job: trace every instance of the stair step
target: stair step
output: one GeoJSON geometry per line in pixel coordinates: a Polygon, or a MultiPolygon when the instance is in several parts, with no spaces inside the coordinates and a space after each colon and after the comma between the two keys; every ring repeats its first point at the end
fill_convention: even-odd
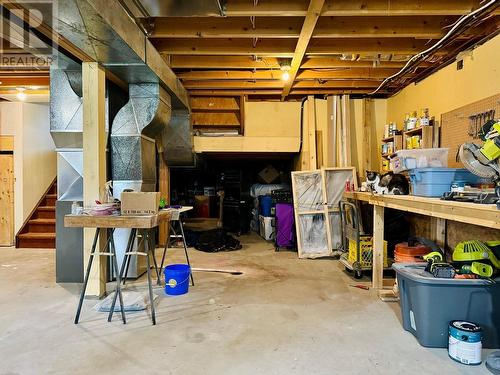
{"type": "Polygon", "coordinates": [[[56,204],[57,198],[57,194],[47,194],[45,197],[45,205],[48,206],[54,206],[56,204]]]}
{"type": "Polygon", "coordinates": [[[55,248],[55,237],[56,237],[55,233],[24,233],[19,235],[18,236],[18,248],[55,248]]]}
{"type": "Polygon", "coordinates": [[[39,206],[37,209],[37,218],[48,218],[55,219],[55,206],[39,206]]]}
{"type": "Polygon", "coordinates": [[[19,238],[26,239],[41,239],[39,240],[48,239],[55,239],[56,236],[55,233],[35,233],[27,232],[29,233],[24,233],[19,235],[19,238]]]}
{"type": "Polygon", "coordinates": [[[55,206],[39,206],[37,209],[37,210],[42,211],[54,211],[55,213],[55,206]]]}
{"type": "Polygon", "coordinates": [[[32,219],[28,221],[28,233],[54,233],[55,231],[56,220],[52,218],[40,218],[36,219],[32,219]]]}

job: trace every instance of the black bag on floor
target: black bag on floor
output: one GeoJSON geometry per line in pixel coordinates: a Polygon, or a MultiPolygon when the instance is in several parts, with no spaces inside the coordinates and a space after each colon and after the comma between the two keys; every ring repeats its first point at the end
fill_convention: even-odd
{"type": "Polygon", "coordinates": [[[242,247],[239,241],[234,238],[226,233],[223,229],[215,229],[201,232],[200,233],[198,242],[195,246],[196,249],[201,251],[208,252],[233,251],[241,249],[242,247]]]}

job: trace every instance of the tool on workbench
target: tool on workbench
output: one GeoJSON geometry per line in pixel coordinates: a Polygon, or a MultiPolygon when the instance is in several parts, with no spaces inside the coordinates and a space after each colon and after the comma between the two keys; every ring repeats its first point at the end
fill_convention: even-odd
{"type": "MultiPolygon", "coordinates": [[[[480,129],[478,135],[481,140],[485,142],[482,146],[474,143],[465,143],[461,145],[459,152],[459,157],[461,161],[468,170],[474,174],[480,177],[492,180],[496,186],[495,191],[498,197],[500,197],[500,120],[488,120],[480,129]]],[[[500,210],[500,204],[498,201],[497,206],[500,210]]]]}
{"type": "Polygon", "coordinates": [[[365,290],[369,290],[370,288],[368,286],[360,284],[356,284],[354,285],[350,285],[348,286],[352,287],[365,290]]]}

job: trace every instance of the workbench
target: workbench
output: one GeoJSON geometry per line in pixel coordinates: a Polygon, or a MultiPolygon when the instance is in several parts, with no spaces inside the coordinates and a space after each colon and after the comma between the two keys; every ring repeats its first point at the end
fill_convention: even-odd
{"type": "Polygon", "coordinates": [[[111,322],[117,295],[119,300],[123,323],[126,323],[121,288],[121,279],[125,266],[125,258],[119,271],[118,266],[113,234],[115,228],[126,228],[131,229],[131,232],[125,253],[130,259],[130,255],[139,255],[146,256],[147,272],[152,322],[156,325],[156,321],[151,276],[150,254],[154,262],[158,279],[160,277],[154,254],[154,245],[151,247],[151,241],[150,230],[170,220],[172,214],[172,210],[161,210],[158,214],[135,216],[109,215],[102,216],[81,214],[82,215],[66,215],[64,219],[64,224],[66,227],[87,228],[96,228],[95,234],[89,260],[85,274],[83,286],[80,297],[74,323],[78,324],[82,306],[94,256],[110,256],[113,260],[112,265],[114,269],[116,277],[116,291],[114,301],[107,319],[111,322]],[[132,251],[133,243],[138,230],[141,232],[144,246],[144,252],[132,251]],[[103,232],[109,232],[104,249],[100,249],[96,255],[96,250],[99,237],[102,236],[103,232]]]}
{"type": "Polygon", "coordinates": [[[361,201],[366,202],[373,206],[374,213],[373,218],[373,266],[372,287],[376,289],[382,289],[383,283],[383,251],[384,229],[384,209],[389,208],[427,216],[433,218],[436,238],[438,245],[443,246],[445,233],[446,220],[461,222],[496,229],[500,229],[500,212],[494,204],[481,204],[442,200],[438,198],[430,198],[406,195],[381,195],[368,192],[344,192],[344,199],[361,201]]]}

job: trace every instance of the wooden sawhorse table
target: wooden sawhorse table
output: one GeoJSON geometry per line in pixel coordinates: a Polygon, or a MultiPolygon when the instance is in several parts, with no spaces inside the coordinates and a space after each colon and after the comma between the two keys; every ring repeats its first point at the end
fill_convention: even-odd
{"type": "Polygon", "coordinates": [[[118,266],[113,236],[113,233],[116,228],[126,228],[131,229],[131,232],[125,254],[130,258],[131,255],[139,255],[146,256],[147,262],[147,273],[152,323],[156,324],[155,310],[151,277],[151,272],[150,255],[152,255],[157,275],[159,279],[159,272],[154,255],[154,247],[150,243],[150,230],[171,219],[172,212],[170,210],[163,210],[154,215],[134,216],[129,216],[113,215],[105,216],[83,215],[66,215],[64,219],[64,223],[66,227],[90,228],[96,228],[96,230],[86,271],[74,323],[78,324],[94,256],[110,256],[114,259],[112,264],[116,275],[116,291],[113,303],[108,316],[108,322],[112,319],[117,296],[119,300],[122,319],[125,325],[126,321],[121,290],[121,279],[125,268],[126,258],[122,263],[122,267],[118,271],[118,266]],[[132,251],[133,240],[139,230],[143,236],[144,252],[136,251],[132,251]],[[105,248],[96,254],[97,242],[103,231],[108,231],[108,237],[105,248]],[[110,252],[105,251],[109,248],[110,252]]]}

